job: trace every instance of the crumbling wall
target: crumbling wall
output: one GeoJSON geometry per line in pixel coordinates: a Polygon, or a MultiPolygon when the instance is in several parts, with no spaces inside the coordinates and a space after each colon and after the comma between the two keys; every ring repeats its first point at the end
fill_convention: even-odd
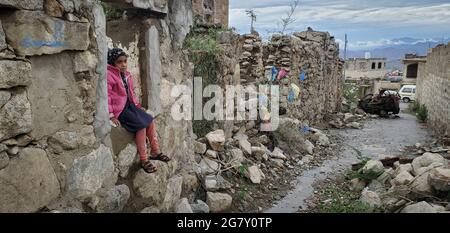
{"type": "Polygon", "coordinates": [[[97,138],[94,132],[94,121],[101,123],[101,114],[99,110],[96,121],[94,116],[97,110],[97,87],[102,86],[101,82],[105,81],[104,74],[96,68],[103,68],[99,61],[103,51],[97,44],[102,38],[98,36],[98,21],[101,16],[98,3],[83,1],[70,1],[42,0],[40,1],[0,1],[2,7],[0,35],[1,39],[1,71],[0,88],[2,93],[0,139],[2,163],[0,174],[0,212],[36,212],[62,198],[80,200],[95,193],[102,188],[108,190],[114,187],[115,174],[113,157],[111,151],[101,143],[101,135],[107,133],[108,127],[103,127],[97,138]]]}
{"type": "Polygon", "coordinates": [[[439,46],[431,50],[427,57],[427,62],[423,65],[420,66],[420,75],[417,81],[417,93],[416,93],[418,101],[426,106],[428,111],[428,123],[435,132],[442,135],[450,135],[450,58],[450,44],[439,46]]]}
{"type": "Polygon", "coordinates": [[[291,36],[274,35],[269,43],[264,46],[263,56],[264,66],[266,70],[266,75],[260,78],[260,82],[267,83],[271,74],[271,67],[274,66],[279,70],[284,69],[287,73],[287,77],[273,83],[280,85],[280,107],[287,108],[287,116],[311,124],[319,122],[324,119],[325,114],[334,112],[338,110],[342,101],[342,86],[343,82],[342,71],[342,63],[339,58],[339,50],[338,45],[331,36],[326,32],[306,31],[295,33],[291,36]],[[289,93],[291,89],[291,84],[295,84],[301,90],[298,98],[288,101],[289,93]],[[304,80],[300,79],[302,71],[304,74],[304,80]]]}
{"type": "MultiPolygon", "coordinates": [[[[196,185],[196,176],[188,174],[192,171],[192,129],[190,121],[175,121],[169,113],[175,100],[168,95],[174,85],[191,83],[192,79],[192,70],[181,46],[192,22],[192,5],[190,0],[151,1],[147,0],[121,2],[128,12],[142,12],[139,19],[142,24],[133,34],[123,30],[116,33],[108,29],[112,43],[121,44],[132,56],[130,69],[134,75],[142,101],[157,117],[156,122],[162,151],[173,159],[169,164],[157,163],[158,173],[146,175],[139,167],[132,136],[119,129],[114,129],[111,134],[107,101],[106,62],[108,41],[104,11],[99,1],[63,0],[16,1],[0,0],[0,98],[0,212],[103,212],[140,211],[150,205],[163,212],[173,211],[181,195],[187,195],[196,185]]],[[[125,17],[122,26],[135,19],[129,20],[125,17]]]]}
{"type": "Polygon", "coordinates": [[[192,0],[193,5],[193,9],[196,21],[200,25],[211,26],[215,26],[227,28],[229,23],[229,0],[192,0]]]}
{"type": "Polygon", "coordinates": [[[263,50],[262,39],[258,35],[250,34],[245,35],[241,36],[241,42],[243,50],[240,60],[241,72],[241,80],[243,84],[248,83],[253,83],[257,80],[264,75],[263,58],[262,60],[263,50]]]}

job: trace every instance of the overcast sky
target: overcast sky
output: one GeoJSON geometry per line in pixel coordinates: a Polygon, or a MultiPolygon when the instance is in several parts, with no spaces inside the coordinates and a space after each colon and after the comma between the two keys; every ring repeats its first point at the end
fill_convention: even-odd
{"type": "MultiPolygon", "coordinates": [[[[300,4],[295,14],[296,22],[290,27],[291,31],[301,31],[310,26],[315,30],[328,31],[336,37],[338,41],[343,41],[346,32],[349,38],[350,49],[368,49],[387,44],[406,43],[402,40],[393,40],[400,38],[409,37],[424,40],[450,37],[450,0],[322,0],[300,0],[300,4]]],[[[241,33],[249,33],[250,25],[250,19],[245,15],[245,10],[252,8],[257,12],[256,30],[262,34],[266,35],[270,32],[277,31],[279,19],[285,15],[289,4],[293,0],[230,0],[230,26],[236,28],[241,33]]]]}

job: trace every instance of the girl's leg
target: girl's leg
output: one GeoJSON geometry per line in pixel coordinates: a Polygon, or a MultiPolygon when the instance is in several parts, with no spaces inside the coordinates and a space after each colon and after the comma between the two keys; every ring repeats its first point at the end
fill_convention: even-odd
{"type": "Polygon", "coordinates": [[[141,162],[145,162],[148,161],[146,143],[146,129],[141,129],[143,130],[139,130],[136,134],[136,142],[137,148],[140,158],[141,162]]]}
{"type": "Polygon", "coordinates": [[[155,124],[153,121],[146,130],[147,136],[150,141],[151,150],[151,154],[153,155],[157,155],[161,153],[157,136],[155,124]]]}

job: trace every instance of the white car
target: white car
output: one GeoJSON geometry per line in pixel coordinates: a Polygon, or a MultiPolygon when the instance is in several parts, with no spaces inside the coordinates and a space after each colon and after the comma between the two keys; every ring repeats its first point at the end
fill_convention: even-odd
{"type": "Polygon", "coordinates": [[[415,101],[416,87],[416,85],[405,85],[400,89],[399,94],[404,103],[408,103],[412,101],[415,101]]]}

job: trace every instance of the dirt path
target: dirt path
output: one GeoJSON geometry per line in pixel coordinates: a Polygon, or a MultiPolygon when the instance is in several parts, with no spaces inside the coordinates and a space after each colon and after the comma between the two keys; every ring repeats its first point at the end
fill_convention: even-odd
{"type": "MultiPolygon", "coordinates": [[[[343,150],[335,157],[324,162],[322,166],[314,169],[303,172],[297,179],[295,187],[288,195],[278,202],[271,208],[265,211],[268,213],[295,213],[300,209],[305,210],[307,207],[306,200],[314,194],[313,184],[315,183],[337,175],[351,168],[351,164],[358,162],[357,156],[358,152],[365,156],[377,159],[389,156],[400,154],[400,149],[409,145],[413,145],[418,142],[423,142],[430,138],[425,127],[417,122],[416,117],[406,113],[399,113],[400,118],[394,119],[374,119],[365,123],[363,129],[359,130],[350,129],[342,130],[330,130],[328,133],[340,136],[344,140],[343,150]]],[[[401,109],[407,109],[407,104],[401,104],[401,109]]]]}

